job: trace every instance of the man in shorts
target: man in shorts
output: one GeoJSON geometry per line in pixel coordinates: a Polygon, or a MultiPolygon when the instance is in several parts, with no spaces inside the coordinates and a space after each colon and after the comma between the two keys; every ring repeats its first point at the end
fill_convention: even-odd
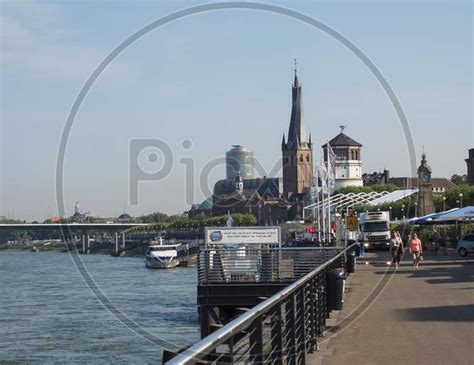
{"type": "Polygon", "coordinates": [[[422,244],[416,233],[415,232],[409,242],[410,252],[412,253],[413,259],[413,265],[414,269],[418,269],[420,261],[421,261],[422,248],[422,244]]]}

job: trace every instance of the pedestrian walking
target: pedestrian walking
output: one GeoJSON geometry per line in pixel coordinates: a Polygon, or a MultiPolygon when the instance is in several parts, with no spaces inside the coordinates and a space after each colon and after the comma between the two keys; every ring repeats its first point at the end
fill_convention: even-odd
{"type": "Polygon", "coordinates": [[[403,243],[400,235],[398,231],[392,231],[391,235],[390,246],[390,251],[392,255],[392,264],[395,264],[396,269],[398,269],[401,258],[404,251],[403,243]]]}
{"type": "Polygon", "coordinates": [[[414,269],[418,269],[420,261],[421,261],[421,255],[423,251],[422,247],[422,243],[420,239],[418,237],[416,233],[415,232],[409,242],[410,252],[412,253],[413,259],[413,265],[414,269]]]}

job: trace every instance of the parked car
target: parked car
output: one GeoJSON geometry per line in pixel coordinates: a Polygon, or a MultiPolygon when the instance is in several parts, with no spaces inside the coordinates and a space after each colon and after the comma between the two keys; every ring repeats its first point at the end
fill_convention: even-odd
{"type": "Polygon", "coordinates": [[[474,233],[471,233],[464,236],[458,241],[458,245],[457,248],[458,252],[461,257],[465,257],[470,253],[474,253],[474,233]]]}

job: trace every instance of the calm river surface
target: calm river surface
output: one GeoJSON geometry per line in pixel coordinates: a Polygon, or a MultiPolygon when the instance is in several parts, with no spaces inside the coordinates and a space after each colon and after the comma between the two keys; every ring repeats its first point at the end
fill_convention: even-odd
{"type": "MultiPolygon", "coordinates": [[[[161,363],[163,348],[155,345],[136,335],[109,313],[88,287],[77,270],[68,254],[55,252],[33,253],[25,251],[0,251],[0,362],[41,363],[78,363],[82,364],[123,363],[161,363]]],[[[97,285],[112,303],[128,317],[153,334],[180,347],[188,345],[199,339],[199,328],[196,304],[196,268],[179,268],[167,270],[154,270],[146,269],[142,258],[119,258],[97,254],[80,256],[97,285]]]]}

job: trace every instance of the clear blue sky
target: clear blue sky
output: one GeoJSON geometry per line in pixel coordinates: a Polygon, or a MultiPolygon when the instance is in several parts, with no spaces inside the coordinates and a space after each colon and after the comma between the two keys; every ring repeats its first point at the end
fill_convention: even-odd
{"type": "MultiPolygon", "coordinates": [[[[193,156],[197,172],[208,160],[223,156],[231,144],[241,144],[253,150],[256,157],[269,169],[279,157],[282,133],[287,131],[290,112],[293,58],[297,57],[300,80],[302,84],[306,127],[317,147],[336,135],[340,124],[349,125],[346,133],[363,144],[363,168],[366,173],[388,168],[393,176],[410,175],[407,150],[400,124],[387,96],[371,74],[356,57],[336,41],[320,31],[283,16],[247,10],[227,10],[187,17],[152,32],[127,49],[100,77],[85,100],[74,125],[67,151],[64,180],[67,211],[70,215],[77,199],[82,208],[106,216],[118,216],[129,199],[128,144],[132,138],[162,138],[174,149],[175,161],[171,174],[163,181],[140,184],[138,205],[125,208],[132,216],[157,210],[176,214],[188,208],[185,199],[184,169],[178,158],[193,156]],[[192,150],[184,150],[180,144],[185,139],[193,140],[192,150]]],[[[102,59],[120,42],[134,31],[162,16],[199,2],[143,2],[121,1],[56,2],[2,1],[1,30],[1,186],[0,215],[39,220],[56,211],[55,170],[59,141],[68,112],[82,84],[102,59]]],[[[466,172],[467,149],[474,146],[472,99],[473,78],[472,7],[470,2],[324,2],[280,2],[273,2],[308,14],[338,30],[363,50],[381,70],[397,94],[407,115],[416,144],[418,159],[424,145],[435,177],[445,177],[466,172]]],[[[209,176],[209,187],[226,173],[222,165],[209,176]]],[[[195,202],[204,199],[197,185],[195,202]]],[[[315,161],[319,160],[319,150],[315,149],[315,161]]]]}

